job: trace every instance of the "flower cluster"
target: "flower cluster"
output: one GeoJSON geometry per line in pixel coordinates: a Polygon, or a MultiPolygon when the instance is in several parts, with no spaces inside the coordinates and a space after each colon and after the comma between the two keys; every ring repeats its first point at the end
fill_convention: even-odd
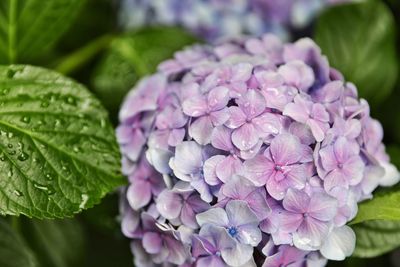
{"type": "Polygon", "coordinates": [[[258,35],[268,32],[277,34],[283,37],[288,37],[288,33],[289,29],[300,29],[308,25],[313,16],[324,8],[330,5],[345,2],[355,1],[353,0],[243,0],[192,0],[188,1],[176,0],[123,0],[121,7],[121,21],[124,26],[128,28],[135,28],[144,25],[153,24],[170,25],[177,25],[182,26],[192,31],[199,36],[203,37],[210,41],[222,37],[236,37],[243,34],[258,35]]]}
{"type": "Polygon", "coordinates": [[[390,164],[382,141],[383,133],[380,123],[370,117],[368,102],[358,98],[355,86],[345,80],[338,71],[332,68],[315,43],[310,38],[284,44],[274,35],[266,35],[261,38],[253,38],[211,46],[194,46],[175,54],[175,58],[161,63],[157,74],[143,79],[128,95],[120,111],[120,123],[117,134],[123,156],[123,172],[129,179],[130,184],[124,192],[122,204],[122,230],[131,240],[137,266],[177,265],[182,266],[303,266],[307,264],[323,266],[327,259],[342,260],[354,250],[355,234],[346,224],[356,215],[358,202],[371,197],[374,189],[380,185],[390,185],[398,180],[398,171],[390,164]]]}

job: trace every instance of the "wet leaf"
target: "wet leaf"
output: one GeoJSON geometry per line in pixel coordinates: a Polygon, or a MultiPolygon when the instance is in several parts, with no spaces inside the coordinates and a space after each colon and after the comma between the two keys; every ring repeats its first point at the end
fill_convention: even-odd
{"type": "Polygon", "coordinates": [[[16,215],[21,214],[38,218],[58,218],[70,216],[99,202],[104,195],[122,183],[123,179],[120,175],[120,160],[119,151],[107,113],[96,98],[83,86],[54,72],[40,68],[20,65],[0,66],[0,211],[4,214],[16,215]]]}

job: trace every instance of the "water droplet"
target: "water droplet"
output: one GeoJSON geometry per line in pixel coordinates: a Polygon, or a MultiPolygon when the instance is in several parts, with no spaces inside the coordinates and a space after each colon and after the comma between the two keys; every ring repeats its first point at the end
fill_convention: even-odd
{"type": "Polygon", "coordinates": [[[84,209],[88,201],[89,197],[87,194],[82,194],[81,196],[82,200],[79,206],[80,209],[84,209]]]}
{"type": "Polygon", "coordinates": [[[106,120],[105,119],[101,119],[100,122],[100,126],[103,128],[107,127],[106,126],[106,120]]]}
{"type": "Polygon", "coordinates": [[[72,96],[67,96],[65,99],[65,103],[69,104],[70,105],[76,106],[77,103],[76,98],[75,98],[72,96]]]}
{"type": "Polygon", "coordinates": [[[22,192],[18,190],[14,190],[13,192],[16,196],[21,197],[23,196],[23,193],[22,192]]]}
{"type": "Polygon", "coordinates": [[[17,157],[18,159],[18,160],[22,161],[26,161],[29,157],[29,155],[27,153],[23,152],[17,157]]]}
{"type": "Polygon", "coordinates": [[[47,180],[51,181],[55,178],[49,173],[47,173],[45,176],[47,180]]]}
{"type": "Polygon", "coordinates": [[[41,149],[47,149],[47,146],[43,144],[41,144],[39,145],[41,149]]]}
{"type": "Polygon", "coordinates": [[[57,127],[61,126],[61,120],[57,119],[55,121],[55,127],[57,127]]]}
{"type": "Polygon", "coordinates": [[[24,116],[21,118],[21,122],[28,123],[30,122],[31,118],[28,116],[24,116]]]}
{"type": "Polygon", "coordinates": [[[47,194],[50,196],[51,195],[55,194],[56,192],[56,191],[52,186],[48,186],[47,194]]]}
{"type": "Polygon", "coordinates": [[[47,191],[49,188],[47,186],[37,183],[33,183],[33,186],[38,189],[43,191],[47,191]]]}
{"type": "Polygon", "coordinates": [[[66,166],[62,166],[62,170],[64,171],[66,175],[69,175],[70,173],[70,171],[68,167],[66,166]]]}
{"type": "Polygon", "coordinates": [[[6,145],[9,147],[7,148],[11,148],[9,149],[13,148],[13,145],[11,144],[6,145]]]}
{"type": "Polygon", "coordinates": [[[10,155],[15,155],[16,153],[16,151],[14,150],[10,151],[7,153],[10,155]]]}
{"type": "Polygon", "coordinates": [[[76,146],[74,146],[73,149],[74,152],[77,153],[81,152],[82,151],[80,147],[76,146]]]}
{"type": "Polygon", "coordinates": [[[10,91],[10,89],[8,88],[4,88],[1,92],[2,95],[7,95],[10,91]]]}
{"type": "Polygon", "coordinates": [[[46,108],[51,104],[47,101],[43,101],[40,106],[44,108],[46,108]]]}
{"type": "Polygon", "coordinates": [[[7,174],[7,175],[9,178],[13,176],[13,171],[14,170],[10,169],[7,174]]]}
{"type": "Polygon", "coordinates": [[[7,135],[8,138],[11,138],[15,135],[11,132],[8,132],[7,135]]]}
{"type": "Polygon", "coordinates": [[[24,144],[20,142],[18,142],[17,145],[18,148],[22,150],[24,148],[24,144]]]}

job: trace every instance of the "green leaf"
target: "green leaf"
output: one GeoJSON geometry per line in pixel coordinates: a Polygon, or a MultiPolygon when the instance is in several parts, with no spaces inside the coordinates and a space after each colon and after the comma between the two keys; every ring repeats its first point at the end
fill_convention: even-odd
{"type": "Polygon", "coordinates": [[[41,267],[58,267],[81,266],[83,256],[85,255],[85,234],[78,220],[65,219],[63,220],[24,220],[21,228],[27,242],[36,255],[41,267]]]}
{"type": "Polygon", "coordinates": [[[86,0],[2,0],[0,3],[0,63],[5,63],[26,62],[41,55],[55,43],[69,27],[73,22],[86,0]]]}
{"type": "Polygon", "coordinates": [[[323,53],[327,55],[332,66],[340,70],[344,75],[347,80],[356,84],[360,93],[361,97],[367,98],[369,102],[374,104],[378,103],[388,96],[396,83],[398,65],[397,61],[395,35],[395,24],[393,16],[389,9],[380,1],[369,0],[357,3],[336,6],[323,13],[317,22],[315,38],[317,43],[321,46],[323,53]]]}
{"type": "Polygon", "coordinates": [[[351,225],[356,224],[367,221],[376,220],[400,220],[400,190],[399,186],[397,186],[387,189],[383,189],[379,192],[374,195],[373,199],[365,201],[359,204],[358,209],[357,217],[350,222],[351,225]]]}
{"type": "Polygon", "coordinates": [[[5,267],[34,267],[38,266],[35,256],[19,234],[17,234],[4,219],[0,219],[0,266],[5,267]]]}
{"type": "Polygon", "coordinates": [[[107,108],[113,112],[111,113],[116,113],[122,100],[125,95],[135,84],[143,76],[153,73],[160,62],[172,56],[174,52],[187,45],[194,43],[196,40],[192,36],[177,28],[159,27],[161,28],[149,28],[130,33],[114,40],[98,66],[97,66],[92,79],[95,92],[99,97],[107,108]]]}
{"type": "Polygon", "coordinates": [[[70,216],[99,202],[104,195],[122,183],[123,179],[120,174],[120,156],[113,129],[107,119],[108,115],[99,102],[81,85],[52,71],[30,66],[13,65],[11,66],[0,66],[0,211],[5,214],[15,215],[22,214],[30,217],[45,218],[58,218],[70,216]]]}
{"type": "Polygon", "coordinates": [[[358,224],[352,227],[356,234],[356,247],[353,256],[358,257],[375,257],[381,255],[390,251],[400,246],[400,221],[372,221],[368,222],[365,222],[361,224],[358,224]]]}

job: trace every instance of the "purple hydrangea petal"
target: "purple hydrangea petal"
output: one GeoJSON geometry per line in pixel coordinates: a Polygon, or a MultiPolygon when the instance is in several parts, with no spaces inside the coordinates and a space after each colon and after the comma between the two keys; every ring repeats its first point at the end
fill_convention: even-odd
{"type": "Polygon", "coordinates": [[[138,210],[146,205],[150,202],[152,196],[151,189],[151,184],[147,181],[143,180],[139,180],[130,185],[127,191],[127,198],[129,203],[133,209],[138,210]]]}
{"type": "Polygon", "coordinates": [[[333,260],[343,260],[352,254],[354,250],[355,246],[355,241],[356,237],[353,231],[350,227],[346,226],[341,226],[343,227],[334,229],[332,233],[330,233],[328,237],[325,241],[321,249],[321,254],[328,259],[333,260]]]}
{"type": "Polygon", "coordinates": [[[247,123],[245,123],[237,129],[233,131],[232,136],[232,141],[234,145],[238,148],[242,150],[248,150],[255,146],[259,140],[259,134],[253,124],[247,123]]]}
{"type": "Polygon", "coordinates": [[[302,91],[307,91],[313,85],[314,81],[314,73],[312,69],[302,61],[291,61],[279,67],[278,72],[284,79],[287,84],[295,87],[302,91]]]}
{"type": "Polygon", "coordinates": [[[213,125],[210,117],[208,116],[204,116],[197,119],[190,125],[189,130],[189,135],[195,139],[199,144],[204,145],[205,145],[211,142],[211,136],[213,128],[213,125]]]}
{"type": "Polygon", "coordinates": [[[229,120],[225,123],[226,126],[232,129],[235,129],[243,125],[246,121],[246,115],[239,107],[233,106],[231,107],[229,107],[230,116],[229,120]]]}
{"type": "Polygon", "coordinates": [[[220,155],[216,155],[206,160],[203,167],[204,173],[204,178],[207,184],[212,185],[210,186],[219,185],[222,181],[218,178],[216,169],[219,164],[224,161],[225,157],[226,156],[220,155]]]}
{"type": "Polygon", "coordinates": [[[160,252],[162,248],[162,240],[159,234],[154,232],[148,232],[144,234],[143,239],[143,246],[146,251],[147,252],[151,254],[156,254],[160,252]]]}
{"type": "Polygon", "coordinates": [[[202,226],[206,224],[210,224],[219,226],[223,227],[227,225],[228,225],[229,221],[228,216],[224,209],[220,208],[214,208],[199,214],[196,217],[197,223],[201,226],[202,226]]]}
{"type": "Polygon", "coordinates": [[[178,217],[182,209],[183,203],[182,199],[180,195],[173,192],[170,190],[166,189],[160,193],[157,199],[157,209],[160,213],[161,215],[167,219],[174,219],[178,217]]]}
{"type": "Polygon", "coordinates": [[[301,213],[306,212],[309,206],[310,201],[310,197],[305,193],[301,191],[297,190],[289,189],[283,201],[283,205],[286,210],[296,213],[301,213]]]}

